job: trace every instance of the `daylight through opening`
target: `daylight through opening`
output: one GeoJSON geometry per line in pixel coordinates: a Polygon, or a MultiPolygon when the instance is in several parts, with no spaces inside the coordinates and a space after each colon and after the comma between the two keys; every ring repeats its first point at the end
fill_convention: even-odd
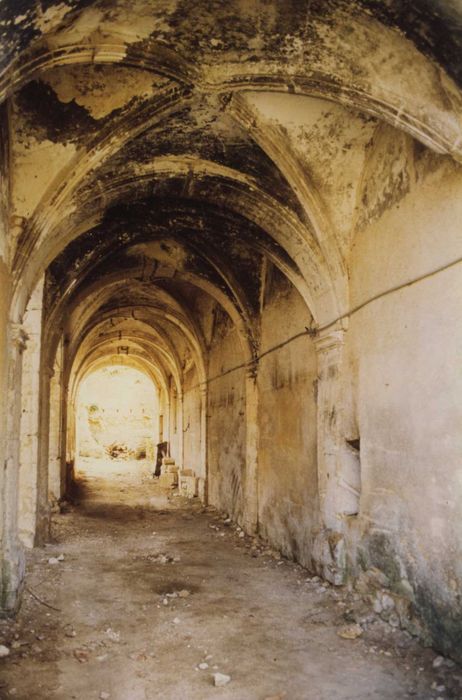
{"type": "Polygon", "coordinates": [[[152,471],[159,439],[159,405],[158,392],[152,380],[140,370],[134,368],[116,364],[111,364],[92,372],[84,377],[78,388],[76,402],[76,476],[83,474],[102,475],[112,471],[124,472],[126,476],[144,471],[152,471]]]}

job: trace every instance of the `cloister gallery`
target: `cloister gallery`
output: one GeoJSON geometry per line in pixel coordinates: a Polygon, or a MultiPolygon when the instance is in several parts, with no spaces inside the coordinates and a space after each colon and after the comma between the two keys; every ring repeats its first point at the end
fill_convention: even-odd
{"type": "MultiPolygon", "coordinates": [[[[127,470],[142,462],[147,490],[153,481],[171,501],[174,492],[227,522],[332,589],[375,592],[378,579],[393,601],[395,627],[456,662],[462,659],[462,322],[462,8],[458,0],[324,0],[3,0],[0,6],[1,59],[0,106],[0,458],[1,610],[7,619],[17,614],[27,590],[26,556],[41,556],[55,542],[51,523],[63,501],[72,505],[80,468],[105,461],[127,470]]],[[[209,697],[192,691],[151,697],[209,697]]],[[[293,690],[286,698],[316,697],[293,690]]]]}

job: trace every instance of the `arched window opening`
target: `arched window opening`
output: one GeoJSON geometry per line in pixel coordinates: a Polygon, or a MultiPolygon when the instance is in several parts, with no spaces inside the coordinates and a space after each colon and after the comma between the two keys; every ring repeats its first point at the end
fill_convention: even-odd
{"type": "Polygon", "coordinates": [[[137,478],[144,473],[152,472],[155,466],[156,448],[159,438],[159,400],[157,388],[148,375],[135,368],[115,364],[100,368],[87,375],[81,382],[77,392],[76,409],[76,476],[87,475],[103,476],[116,472],[137,478]]]}

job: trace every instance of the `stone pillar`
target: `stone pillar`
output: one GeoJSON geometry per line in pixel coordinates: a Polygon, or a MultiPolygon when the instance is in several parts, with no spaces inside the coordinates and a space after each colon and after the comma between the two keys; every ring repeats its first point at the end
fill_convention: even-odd
{"type": "Polygon", "coordinates": [[[258,529],[258,454],[259,442],[258,405],[257,364],[253,363],[246,369],[246,381],[245,388],[246,408],[245,412],[246,428],[246,465],[244,485],[244,520],[243,525],[245,530],[249,533],[255,533],[258,529]]]}
{"type": "Polygon", "coordinates": [[[75,418],[73,410],[73,406],[69,404],[69,387],[67,382],[64,378],[64,371],[63,373],[62,402],[62,410],[61,429],[63,438],[65,438],[65,443],[61,452],[61,477],[64,488],[64,495],[69,497],[71,493],[75,469],[75,418]]]}
{"type": "Polygon", "coordinates": [[[37,519],[37,504],[39,476],[38,471],[39,436],[39,418],[41,391],[40,378],[43,283],[43,277],[32,294],[24,317],[23,328],[28,338],[27,347],[24,347],[22,355],[22,376],[19,463],[19,507],[18,520],[19,536],[23,544],[27,547],[34,547],[37,519]]]}
{"type": "Polygon", "coordinates": [[[320,334],[315,341],[318,360],[317,417],[318,489],[322,522],[325,527],[337,530],[343,528],[339,517],[338,486],[342,433],[341,420],[342,402],[341,378],[343,354],[343,338],[344,332],[340,330],[335,330],[320,334]]]}
{"type": "Polygon", "coordinates": [[[61,474],[62,454],[62,415],[63,389],[62,384],[63,380],[62,373],[62,340],[57,349],[50,385],[50,409],[49,432],[49,489],[51,498],[57,500],[63,496],[65,488],[65,484],[61,474]]]}
{"type": "Polygon", "coordinates": [[[160,394],[164,396],[162,400],[163,414],[164,417],[163,422],[163,427],[164,441],[168,442],[169,448],[170,449],[172,437],[171,422],[171,404],[170,397],[169,393],[164,391],[160,394]]]}
{"type": "Polygon", "coordinates": [[[24,553],[18,535],[19,440],[20,434],[22,354],[26,347],[27,334],[20,323],[10,323],[8,328],[7,339],[9,351],[7,400],[8,412],[6,418],[6,437],[3,490],[2,553],[2,586],[0,603],[2,614],[8,614],[14,612],[19,604],[25,569],[24,553]]]}
{"type": "Polygon", "coordinates": [[[39,422],[38,445],[37,472],[36,528],[34,544],[39,547],[49,540],[50,534],[50,509],[49,486],[49,446],[50,424],[50,402],[51,380],[54,374],[53,369],[42,365],[40,380],[40,399],[39,422]]]}
{"type": "Polygon", "coordinates": [[[318,362],[317,417],[317,442],[318,482],[321,528],[314,542],[313,557],[318,573],[335,585],[341,585],[344,581],[346,572],[345,545],[343,535],[344,523],[342,505],[342,488],[341,484],[342,456],[344,441],[342,422],[343,408],[342,399],[342,371],[344,343],[344,330],[334,329],[320,333],[315,340],[318,362]]]}
{"type": "Polygon", "coordinates": [[[76,422],[77,416],[75,402],[69,400],[69,387],[67,387],[66,392],[66,416],[67,420],[66,435],[66,474],[67,492],[72,484],[77,466],[79,450],[77,429],[76,422]]]}
{"type": "Polygon", "coordinates": [[[204,504],[208,504],[208,475],[207,452],[207,416],[208,394],[208,388],[207,384],[202,384],[200,387],[200,414],[201,418],[200,435],[201,472],[199,479],[198,489],[199,497],[204,504]]]}
{"type": "Polygon", "coordinates": [[[180,436],[179,428],[180,430],[179,421],[179,397],[176,388],[173,383],[173,379],[171,379],[169,390],[169,431],[170,453],[171,457],[175,459],[178,464],[180,464],[179,460],[180,448],[180,442],[182,439],[182,433],[180,436]]]}
{"type": "Polygon", "coordinates": [[[184,468],[184,434],[183,430],[184,420],[184,401],[183,392],[177,394],[177,423],[178,445],[178,464],[181,469],[184,468]]]}

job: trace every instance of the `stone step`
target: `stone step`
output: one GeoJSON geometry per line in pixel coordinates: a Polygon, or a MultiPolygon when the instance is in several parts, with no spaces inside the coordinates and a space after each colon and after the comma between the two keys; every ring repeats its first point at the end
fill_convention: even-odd
{"type": "Polygon", "coordinates": [[[178,488],[181,495],[190,498],[192,498],[198,495],[198,481],[197,477],[190,475],[186,476],[182,475],[179,478],[178,488]]]}
{"type": "Polygon", "coordinates": [[[178,475],[175,473],[168,473],[166,474],[162,474],[159,478],[159,485],[163,488],[174,488],[178,483],[178,475]]]}

